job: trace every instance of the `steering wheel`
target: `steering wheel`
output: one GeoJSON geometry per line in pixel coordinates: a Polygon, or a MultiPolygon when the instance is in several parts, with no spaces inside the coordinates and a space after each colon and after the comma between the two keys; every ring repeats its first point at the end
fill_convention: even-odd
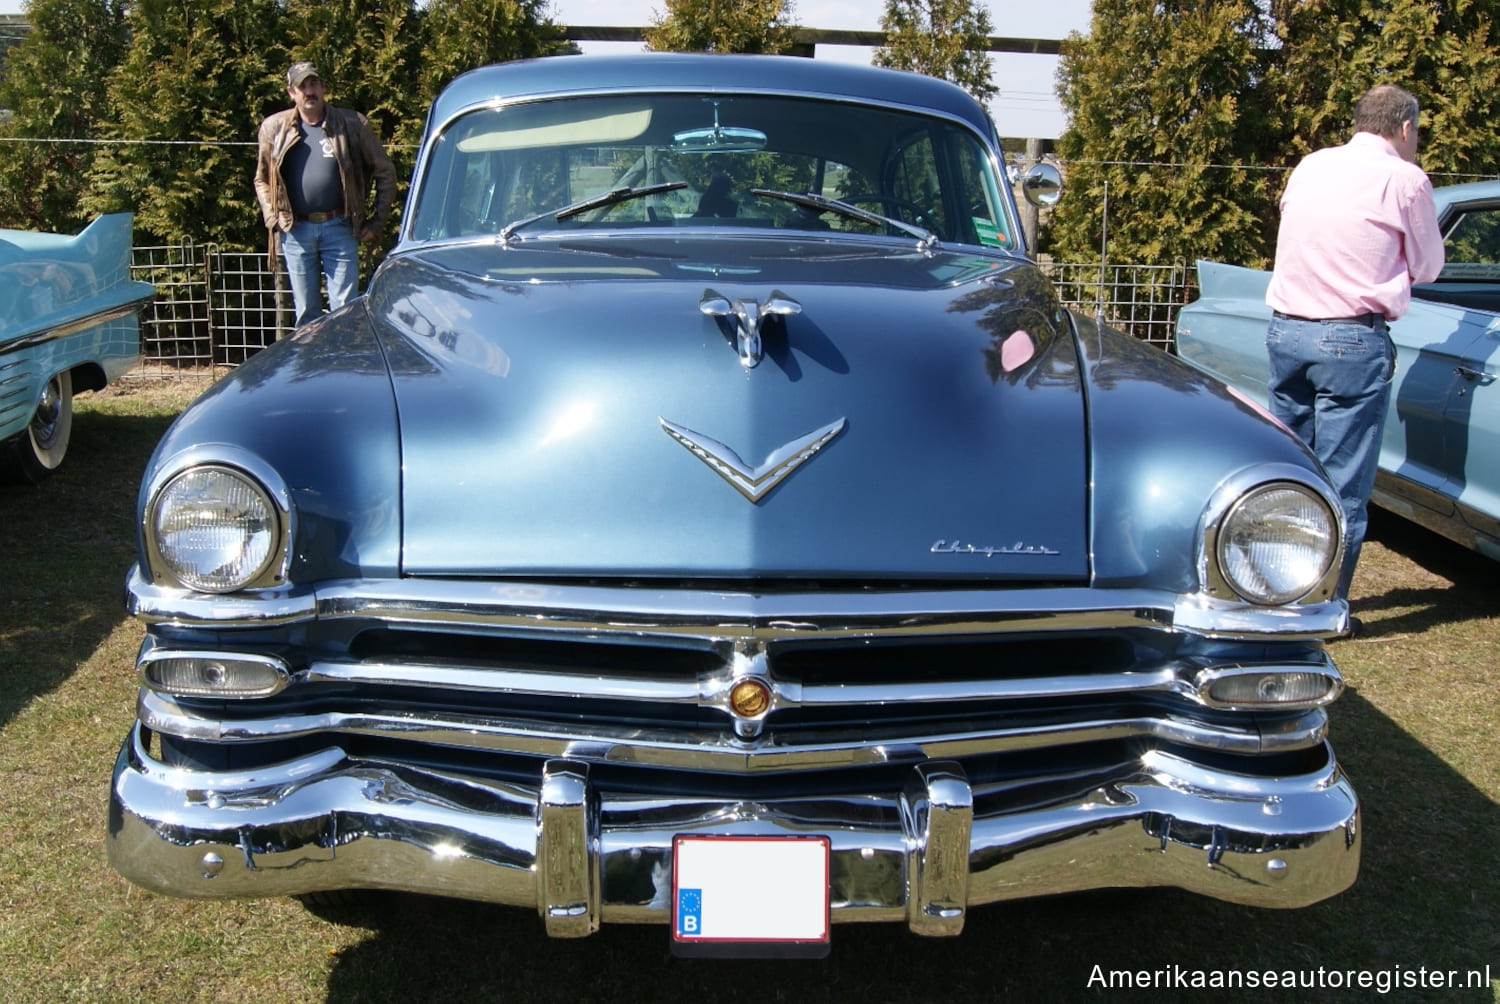
{"type": "Polygon", "coordinates": [[[878,193],[863,193],[842,197],[840,201],[855,205],[862,203],[875,203],[882,207],[881,214],[924,228],[932,232],[940,239],[946,239],[940,226],[935,220],[931,211],[909,200],[890,195],[878,193]]]}

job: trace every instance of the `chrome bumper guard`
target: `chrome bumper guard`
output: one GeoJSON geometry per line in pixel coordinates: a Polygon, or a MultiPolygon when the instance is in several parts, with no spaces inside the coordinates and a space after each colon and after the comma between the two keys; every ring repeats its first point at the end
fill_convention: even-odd
{"type": "Polygon", "coordinates": [[[122,747],[113,776],[107,842],[111,862],[127,879],[156,892],[193,897],[277,896],[347,888],[377,888],[474,899],[537,909],[550,936],[578,938],[606,923],[668,923],[673,839],[677,835],[825,836],[830,840],[831,912],[834,922],[903,921],[918,935],[951,936],[961,932],[968,907],[1005,900],[1106,887],[1173,886],[1222,900],[1263,907],[1297,907],[1337,894],[1355,881],[1360,853],[1358,800],[1330,752],[1324,768],[1302,776],[1267,779],[1211,770],[1169,753],[1152,752],[1115,770],[972,786],[957,761],[926,761],[912,766],[904,791],[752,801],[602,793],[582,760],[548,759],[535,785],[509,784],[349,757],[338,747],[252,773],[211,773],[171,767],[150,757],[138,726],[122,747]]]}

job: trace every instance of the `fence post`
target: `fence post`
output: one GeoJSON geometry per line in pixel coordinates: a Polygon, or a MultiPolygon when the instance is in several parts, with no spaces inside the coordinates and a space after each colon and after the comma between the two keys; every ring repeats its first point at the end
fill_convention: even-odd
{"type": "Polygon", "coordinates": [[[289,291],[286,281],[286,272],[284,268],[277,267],[273,269],[275,323],[274,338],[279,341],[284,332],[290,329],[293,325],[286,323],[287,314],[293,309],[287,303],[289,291]]]}
{"type": "Polygon", "coordinates": [[[216,295],[215,277],[216,277],[215,261],[219,250],[216,241],[203,246],[203,268],[207,327],[209,344],[209,364],[211,369],[216,366],[219,358],[219,332],[222,326],[218,323],[219,299],[216,295]]]}
{"type": "MultiPolygon", "coordinates": [[[[1021,214],[1022,229],[1027,248],[1034,258],[1038,252],[1038,240],[1040,209],[1028,200],[1022,199],[1018,208],[1021,214]]],[[[1027,138],[1025,157],[1022,167],[1023,172],[1042,160],[1042,144],[1040,139],[1027,138]]]]}
{"type": "Polygon", "coordinates": [[[1096,303],[1095,321],[1098,326],[1103,327],[1106,322],[1104,303],[1106,284],[1106,273],[1108,261],[1108,221],[1109,199],[1109,180],[1105,178],[1103,184],[1103,197],[1101,209],[1101,242],[1099,272],[1099,297],[1096,303]]]}

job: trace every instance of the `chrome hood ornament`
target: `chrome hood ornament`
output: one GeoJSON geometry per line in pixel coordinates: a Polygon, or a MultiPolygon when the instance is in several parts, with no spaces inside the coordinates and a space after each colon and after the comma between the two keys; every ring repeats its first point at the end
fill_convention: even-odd
{"type": "Polygon", "coordinates": [[[728,446],[663,418],[659,418],[664,431],[727,481],[751,502],[756,502],[841,433],[847,421],[842,418],[780,447],[771,453],[761,465],[752,469],[728,446]]]}
{"type": "Polygon", "coordinates": [[[766,316],[786,316],[801,313],[801,305],[778,290],[773,290],[768,299],[761,303],[754,300],[730,299],[711,289],[705,289],[699,304],[700,311],[708,316],[733,320],[736,328],[736,345],[741,364],[747,369],[756,367],[763,357],[761,329],[766,316]]]}

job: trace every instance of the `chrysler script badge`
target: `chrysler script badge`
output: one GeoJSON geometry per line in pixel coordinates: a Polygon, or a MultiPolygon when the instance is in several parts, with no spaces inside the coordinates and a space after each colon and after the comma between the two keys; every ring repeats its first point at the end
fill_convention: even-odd
{"type": "Polygon", "coordinates": [[[841,433],[847,422],[843,418],[784,445],[771,453],[759,467],[751,468],[729,446],[660,417],[664,431],[727,481],[749,500],[756,502],[841,433]]]}
{"type": "Polygon", "coordinates": [[[932,554],[978,555],[990,558],[998,555],[1005,556],[1059,556],[1060,551],[1045,545],[1035,545],[1019,542],[1009,545],[977,545],[955,540],[938,539],[929,549],[932,554]]]}

